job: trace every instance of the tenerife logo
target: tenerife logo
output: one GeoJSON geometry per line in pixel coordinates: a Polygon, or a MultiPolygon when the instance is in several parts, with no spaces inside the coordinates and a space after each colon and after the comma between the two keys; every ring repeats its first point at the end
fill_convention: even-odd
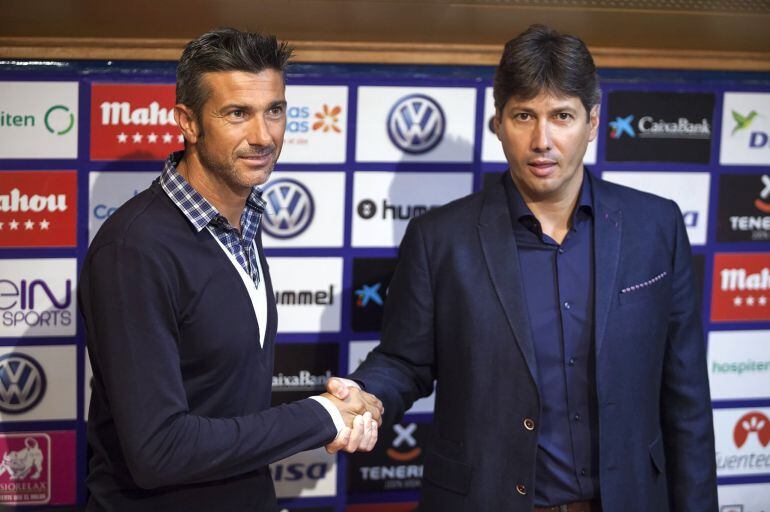
{"type": "Polygon", "coordinates": [[[379,293],[382,283],[379,282],[372,285],[363,284],[362,287],[354,292],[357,297],[356,306],[360,308],[364,308],[368,305],[370,301],[380,306],[383,306],[383,300],[379,293]]]}
{"type": "Polygon", "coordinates": [[[732,131],[731,135],[735,135],[736,132],[746,129],[750,126],[758,114],[753,109],[749,114],[745,116],[734,110],[731,110],[732,116],[736,123],[735,127],[732,131]]]}
{"type": "Polygon", "coordinates": [[[410,423],[409,425],[403,426],[399,424],[395,424],[393,428],[396,435],[391,446],[386,450],[386,454],[392,459],[401,462],[405,462],[412,461],[421,455],[421,449],[418,445],[413,435],[418,427],[415,423],[410,423]],[[404,451],[401,450],[402,445],[406,445],[404,451]]]}
{"type": "Polygon", "coordinates": [[[430,151],[440,143],[443,137],[446,126],[445,115],[439,104],[427,95],[419,94],[413,94],[401,98],[393,107],[388,115],[387,122],[387,129],[390,140],[397,147],[403,151],[412,154],[421,154],[430,151]]]}
{"type": "Polygon", "coordinates": [[[770,176],[766,175],[761,176],[762,185],[762,189],[759,194],[759,197],[755,200],[754,205],[758,210],[764,213],[770,214],[770,176]]]}
{"type": "Polygon", "coordinates": [[[312,128],[313,131],[320,131],[324,133],[332,132],[337,133],[341,133],[341,130],[339,126],[339,120],[342,109],[341,106],[337,105],[330,109],[328,105],[324,103],[322,110],[314,114],[314,117],[318,120],[313,123],[312,128]]]}
{"type": "Polygon", "coordinates": [[[307,229],[312,221],[314,213],[314,201],[308,189],[298,181],[286,178],[282,178],[271,182],[264,190],[263,196],[267,203],[266,214],[263,218],[263,228],[271,236],[284,239],[297,236],[307,229]]]}
{"type": "Polygon", "coordinates": [[[0,356],[0,411],[9,414],[20,414],[28,411],[35,407],[42,399],[45,393],[46,385],[45,375],[42,367],[36,360],[25,354],[17,353],[11,353],[0,356]]]}
{"type": "Polygon", "coordinates": [[[770,421],[765,415],[758,411],[753,411],[746,414],[738,420],[733,431],[733,439],[737,448],[744,447],[750,436],[755,435],[762,447],[767,447],[770,443],[770,421]]]}
{"type": "Polygon", "coordinates": [[[611,128],[610,134],[610,138],[617,139],[621,138],[624,133],[631,137],[635,137],[636,135],[632,126],[630,125],[634,118],[633,114],[625,117],[616,117],[615,121],[612,121],[609,123],[611,128]]]}

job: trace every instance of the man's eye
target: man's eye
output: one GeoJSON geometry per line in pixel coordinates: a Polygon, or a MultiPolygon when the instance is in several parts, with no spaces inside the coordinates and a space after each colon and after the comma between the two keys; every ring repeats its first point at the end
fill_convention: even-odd
{"type": "Polygon", "coordinates": [[[270,114],[274,116],[280,116],[284,113],[284,108],[281,106],[273,106],[269,111],[270,114]]]}
{"type": "Polygon", "coordinates": [[[245,117],[245,111],[241,110],[234,110],[229,113],[231,117],[239,119],[245,117]]]}
{"type": "Polygon", "coordinates": [[[531,115],[527,113],[517,113],[515,117],[517,120],[524,121],[531,119],[531,115]]]}
{"type": "Polygon", "coordinates": [[[565,121],[570,120],[574,117],[569,113],[564,112],[557,114],[557,118],[560,120],[565,121]]]}

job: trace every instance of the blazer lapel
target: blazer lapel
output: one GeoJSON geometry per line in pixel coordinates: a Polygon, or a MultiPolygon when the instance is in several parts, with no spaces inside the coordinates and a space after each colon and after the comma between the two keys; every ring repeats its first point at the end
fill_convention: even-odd
{"type": "Polygon", "coordinates": [[[485,198],[479,221],[478,228],[483,255],[490,274],[493,287],[503,308],[509,325],[520,350],[529,368],[533,382],[537,383],[536,360],[520,271],[519,258],[509,211],[504,189],[500,183],[485,188],[485,198]]]}
{"type": "Polygon", "coordinates": [[[622,210],[614,208],[608,204],[605,189],[601,180],[591,176],[596,213],[594,226],[595,290],[595,340],[597,357],[600,352],[604,337],[609,310],[617,292],[616,279],[619,261],[622,225],[622,210]]]}
{"type": "MultiPolygon", "coordinates": [[[[261,276],[266,288],[267,308],[267,329],[264,334],[265,338],[264,346],[267,346],[268,342],[272,342],[275,338],[277,330],[277,308],[275,298],[268,266],[263,250],[261,234],[261,224],[259,230],[256,236],[257,248],[263,275],[261,276]]],[[[265,329],[265,326],[260,326],[260,329],[265,329]]]]}

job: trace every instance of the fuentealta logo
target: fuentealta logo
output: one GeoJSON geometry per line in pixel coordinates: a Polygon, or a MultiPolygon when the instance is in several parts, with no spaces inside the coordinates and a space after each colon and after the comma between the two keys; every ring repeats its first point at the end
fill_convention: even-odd
{"type": "Polygon", "coordinates": [[[759,443],[762,447],[767,447],[770,443],[770,420],[762,413],[758,411],[753,411],[746,414],[738,420],[734,428],[733,435],[733,439],[737,448],[743,447],[752,435],[756,436],[759,443]]]}
{"type": "Polygon", "coordinates": [[[446,119],[443,111],[437,101],[425,94],[412,94],[399,99],[388,114],[387,121],[387,129],[390,140],[397,147],[406,153],[415,154],[425,153],[436,147],[442,140],[446,126],[446,119]]]}
{"type": "Polygon", "coordinates": [[[267,203],[266,214],[263,218],[263,228],[270,235],[277,238],[289,238],[297,236],[307,229],[311,224],[314,213],[314,203],[312,195],[306,187],[298,181],[287,178],[282,178],[269,183],[263,192],[263,196],[267,203]]]}

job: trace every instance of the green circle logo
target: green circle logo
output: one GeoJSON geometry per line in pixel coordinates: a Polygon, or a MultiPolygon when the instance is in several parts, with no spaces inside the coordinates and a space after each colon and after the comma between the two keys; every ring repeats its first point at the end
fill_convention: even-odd
{"type": "Polygon", "coordinates": [[[74,115],[69,108],[63,105],[54,105],[47,110],[44,117],[44,123],[49,132],[59,135],[63,135],[69,132],[74,127],[74,115]],[[54,112],[60,110],[64,110],[64,116],[60,115],[56,116],[52,121],[51,117],[54,112]],[[58,130],[52,126],[52,122],[60,127],[66,124],[66,126],[58,130]]]}

